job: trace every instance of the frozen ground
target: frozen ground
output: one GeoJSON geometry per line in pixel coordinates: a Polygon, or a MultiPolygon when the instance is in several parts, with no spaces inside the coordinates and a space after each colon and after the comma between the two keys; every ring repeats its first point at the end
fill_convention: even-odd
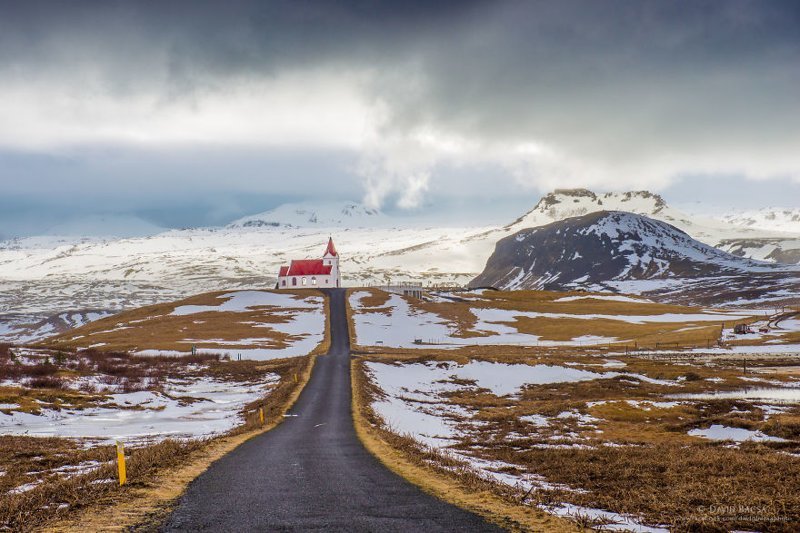
{"type": "Polygon", "coordinates": [[[210,353],[226,355],[232,358],[264,360],[308,355],[324,341],[326,322],[324,297],[320,295],[299,296],[289,292],[271,291],[235,291],[219,295],[215,304],[183,305],[142,318],[127,319],[124,314],[107,327],[87,332],[78,331],[66,340],[80,348],[94,347],[107,350],[124,349],[143,355],[178,355],[190,353],[193,345],[198,353],[210,353]],[[222,327],[227,334],[236,329],[237,335],[228,334],[223,338],[207,331],[218,331],[222,327]],[[175,322],[175,328],[167,333],[163,332],[162,324],[175,322]],[[186,317],[196,317],[188,327],[185,323],[186,317]],[[152,331],[159,331],[156,337],[152,331]],[[240,319],[234,314],[242,314],[240,319]],[[119,336],[121,330],[126,334],[119,336]]]}
{"type": "Polygon", "coordinates": [[[529,212],[507,225],[438,227],[368,213],[362,206],[345,203],[339,206],[286,206],[240,220],[226,227],[172,230],[141,238],[86,238],[79,236],[41,236],[0,242],[0,324],[6,315],[29,315],[28,322],[37,322],[66,311],[94,310],[112,312],[173,300],[207,291],[273,287],[279,266],[294,258],[319,258],[329,235],[333,235],[343,259],[342,267],[346,286],[381,283],[386,279],[466,283],[481,271],[498,240],[521,229],[605,209],[621,210],[644,214],[673,224],[703,242],[739,250],[748,257],[765,258],[781,247],[798,248],[797,234],[786,233],[786,226],[769,228],[760,223],[744,227],[683,213],[663,204],[652,195],[636,193],[613,193],[587,196],[561,192],[550,194],[529,212]]]}
{"type": "Polygon", "coordinates": [[[224,433],[241,423],[240,412],[245,405],[263,397],[279,379],[276,374],[256,383],[246,383],[214,380],[209,378],[180,380],[171,379],[165,382],[162,390],[110,394],[102,406],[78,409],[65,405],[60,410],[44,409],[39,415],[16,411],[0,412],[0,434],[45,437],[62,437],[86,439],[93,442],[111,442],[116,439],[131,444],[155,442],[168,438],[189,438],[206,437],[224,433]]]}
{"type": "MultiPolygon", "coordinates": [[[[521,311],[475,306],[468,308],[476,321],[470,332],[478,336],[462,336],[455,320],[416,308],[406,297],[389,293],[387,302],[375,308],[364,305],[362,301],[372,293],[355,290],[350,297],[350,305],[354,312],[353,318],[357,344],[364,346],[383,346],[395,348],[418,348],[436,345],[440,348],[456,348],[467,345],[581,346],[603,345],[621,340],[617,338],[590,334],[578,335],[569,340],[560,341],[543,339],[537,335],[519,331],[517,324],[519,318],[567,319],[587,321],[587,330],[591,330],[591,321],[601,319],[637,325],[659,323],[671,324],[684,323],[704,323],[742,320],[750,316],[742,313],[707,310],[695,313],[669,313],[642,315],[521,311]]],[[[600,295],[596,296],[575,296],[556,299],[553,303],[571,303],[577,300],[596,299],[623,302],[650,303],[645,300],[618,296],[600,295]]],[[[466,305],[480,297],[472,293],[463,298],[466,305]]]]}
{"type": "MultiPolygon", "coordinates": [[[[372,380],[384,394],[372,403],[372,407],[391,431],[408,436],[422,444],[438,450],[468,465],[483,478],[518,488],[524,494],[535,488],[555,487],[539,476],[528,474],[507,474],[509,465],[483,459],[449,448],[462,437],[479,428],[482,424],[472,419],[470,412],[461,407],[449,404],[442,395],[474,386],[488,389],[497,396],[518,394],[523,386],[583,381],[618,376],[617,372],[598,373],[563,366],[545,365],[505,364],[482,361],[473,361],[463,365],[443,362],[392,364],[369,362],[364,365],[372,380]]],[[[666,528],[652,527],[641,524],[632,517],[608,511],[562,503],[544,507],[547,511],[560,516],[587,516],[605,519],[612,522],[606,529],[648,532],[667,532],[666,528]]],[[[598,419],[572,411],[566,411],[555,415],[556,420],[571,418],[583,425],[593,425],[598,419]]],[[[528,415],[520,419],[535,427],[546,427],[550,425],[550,418],[540,415],[528,415]]],[[[565,446],[560,444],[539,446],[565,446]]]]}

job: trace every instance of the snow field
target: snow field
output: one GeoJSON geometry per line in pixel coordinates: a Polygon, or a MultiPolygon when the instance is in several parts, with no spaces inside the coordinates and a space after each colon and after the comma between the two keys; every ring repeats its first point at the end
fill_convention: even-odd
{"type": "Polygon", "coordinates": [[[299,297],[293,293],[273,291],[236,291],[219,295],[217,305],[179,305],[166,314],[124,322],[111,329],[91,332],[85,340],[75,337],[86,344],[78,344],[83,349],[93,345],[108,349],[116,349],[115,342],[123,341],[136,346],[133,351],[138,355],[186,355],[195,345],[197,353],[206,353],[226,355],[233,358],[264,360],[308,355],[324,341],[326,324],[324,297],[313,295],[299,297]],[[215,336],[203,336],[205,324],[212,329],[216,327],[215,320],[228,319],[224,316],[216,317],[215,313],[247,313],[235,325],[242,337],[222,339],[215,336]],[[181,335],[182,329],[176,328],[168,337],[152,338],[148,333],[148,324],[159,325],[161,320],[177,320],[201,314],[207,314],[192,323],[193,334],[181,335]],[[123,329],[131,331],[124,339],[103,336],[123,329]],[[253,318],[253,312],[276,318],[283,321],[259,321],[253,318]],[[285,347],[278,344],[279,338],[285,342],[285,347]]]}
{"type": "MultiPolygon", "coordinates": [[[[483,478],[518,488],[523,493],[535,488],[557,488],[540,476],[533,474],[510,474],[501,470],[515,466],[480,458],[448,448],[461,436],[480,426],[480,422],[473,420],[469,411],[459,406],[448,405],[441,394],[462,389],[465,385],[452,380],[467,380],[475,382],[475,386],[488,389],[497,396],[518,394],[524,385],[576,382],[617,376],[617,372],[595,373],[565,366],[547,365],[505,364],[481,361],[472,361],[466,364],[431,363],[392,364],[375,362],[364,363],[368,374],[384,394],[370,405],[391,431],[407,436],[466,464],[483,478]]],[[[607,529],[648,532],[667,532],[665,528],[645,526],[632,517],[608,511],[562,503],[543,508],[548,512],[561,516],[574,516],[578,514],[609,519],[614,522],[607,529]]],[[[594,417],[571,410],[559,413],[554,419],[575,419],[579,424],[590,426],[600,421],[594,417]]],[[[520,417],[534,428],[545,428],[551,424],[549,417],[535,414],[520,417]]],[[[537,444],[537,447],[573,447],[581,444],[554,444],[537,444]]],[[[556,486],[564,490],[578,490],[568,487],[556,486]]]]}
{"type": "Polygon", "coordinates": [[[40,415],[14,411],[9,414],[0,414],[0,434],[45,437],[60,437],[86,439],[98,443],[109,443],[119,439],[128,444],[151,443],[170,438],[197,438],[214,436],[227,432],[241,422],[240,412],[245,405],[264,396],[279,380],[278,375],[272,374],[262,381],[250,383],[223,381],[206,378],[187,380],[167,380],[162,391],[144,391],[111,394],[102,406],[72,410],[67,404],[61,410],[43,410],[40,415]]]}
{"type": "MultiPolygon", "coordinates": [[[[587,333],[565,341],[546,340],[537,335],[519,331],[515,324],[519,318],[569,319],[587,321],[587,330],[591,330],[590,320],[610,320],[636,325],[659,323],[671,324],[684,323],[734,321],[749,318],[749,315],[723,312],[709,310],[695,313],[667,313],[650,315],[598,314],[585,314],[524,311],[470,306],[469,311],[477,321],[471,331],[480,335],[472,337],[458,337],[458,324],[448,318],[413,307],[405,297],[395,294],[389,294],[387,303],[376,310],[362,304],[362,300],[371,293],[356,290],[352,292],[349,300],[353,313],[356,341],[361,346],[383,346],[395,348],[418,348],[436,344],[438,348],[455,348],[471,345],[581,346],[602,345],[619,341],[619,338],[587,333]]],[[[596,299],[626,302],[649,303],[645,300],[619,296],[598,295],[594,296],[574,296],[557,299],[553,302],[572,302],[585,299],[596,299]]],[[[475,297],[471,295],[463,301],[452,305],[468,305],[475,297]]]]}

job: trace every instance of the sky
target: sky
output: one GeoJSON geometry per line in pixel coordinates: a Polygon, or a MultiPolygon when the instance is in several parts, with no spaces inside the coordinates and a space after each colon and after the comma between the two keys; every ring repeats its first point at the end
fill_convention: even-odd
{"type": "Polygon", "coordinates": [[[0,1],[0,236],[35,234],[82,217],[110,216],[135,217],[163,227],[216,225],[290,201],[356,200],[391,213],[426,216],[439,212],[481,220],[513,220],[553,188],[585,187],[600,191],[650,189],[676,205],[701,202],[723,207],[800,206],[800,3],[759,0],[616,1],[606,0],[413,2],[232,0],[221,2],[104,1],[0,1]]]}

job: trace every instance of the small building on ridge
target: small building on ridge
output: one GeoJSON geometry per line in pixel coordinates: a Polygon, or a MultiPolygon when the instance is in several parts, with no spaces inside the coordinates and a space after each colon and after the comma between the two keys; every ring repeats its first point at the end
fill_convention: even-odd
{"type": "Polygon", "coordinates": [[[329,238],[326,250],[321,259],[292,260],[288,266],[280,266],[277,285],[278,289],[297,288],[337,288],[341,286],[341,280],[339,268],[339,255],[334,245],[332,238],[329,238]]]}

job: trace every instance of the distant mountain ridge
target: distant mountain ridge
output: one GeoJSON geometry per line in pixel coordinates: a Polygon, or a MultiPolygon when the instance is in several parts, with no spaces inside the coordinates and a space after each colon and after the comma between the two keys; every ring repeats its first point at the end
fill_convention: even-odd
{"type": "MultiPolygon", "coordinates": [[[[635,213],[615,211],[601,211],[554,222],[544,226],[524,229],[499,241],[483,272],[469,283],[471,287],[490,286],[502,289],[535,289],[560,290],[580,288],[595,289],[615,289],[614,282],[640,282],[657,280],[667,282],[685,279],[692,281],[728,279],[732,285],[717,301],[730,301],[737,285],[733,280],[739,277],[756,279],[757,283],[747,285],[747,291],[756,289],[766,293],[784,291],[800,276],[800,266],[782,265],[738,257],[698,241],[673,225],[635,213]]],[[[644,292],[655,289],[656,285],[640,283],[639,291],[632,283],[627,285],[629,292],[644,292]]],[[[673,294],[675,300],[692,301],[692,296],[677,292],[673,294]]],[[[800,279],[798,283],[794,297],[800,296],[800,279]]]]}
{"type": "Polygon", "coordinates": [[[778,231],[794,233],[800,233],[800,208],[785,208],[772,207],[751,211],[747,211],[723,215],[720,219],[729,224],[742,227],[774,231],[778,231]]]}
{"type": "Polygon", "coordinates": [[[657,215],[669,207],[661,196],[647,191],[632,191],[617,193],[602,193],[598,194],[586,189],[557,189],[541,198],[535,207],[507,227],[529,227],[538,226],[555,221],[600,211],[626,211],[634,213],[649,215],[657,215]]]}
{"type": "MultiPolygon", "coordinates": [[[[279,267],[292,259],[317,258],[332,235],[342,256],[342,274],[345,285],[365,285],[401,281],[466,284],[481,273],[497,242],[515,232],[548,224],[579,214],[587,215],[604,209],[634,212],[671,224],[706,245],[716,246],[737,256],[788,262],[800,262],[800,234],[761,230],[686,214],[669,206],[660,196],[644,191],[596,193],[582,189],[560,189],[542,197],[530,211],[507,225],[469,226],[470,215],[465,212],[465,226],[413,225],[413,219],[394,218],[352,202],[288,204],[266,212],[239,219],[224,227],[171,230],[144,237],[118,238],[38,236],[0,242],[0,340],[4,335],[4,324],[16,331],[19,324],[51,323],[57,329],[62,322],[47,319],[69,310],[88,309],[109,312],[175,299],[210,290],[273,287],[279,267]]],[[[626,291],[632,280],[616,280],[597,287],[626,291]]],[[[702,283],[709,292],[716,284],[703,277],[702,283]]],[[[729,287],[716,286],[719,292],[730,293],[729,287]]],[[[749,298],[757,306],[760,296],[749,298]]]]}
{"type": "Polygon", "coordinates": [[[334,227],[369,227],[384,222],[387,218],[379,211],[354,202],[343,202],[341,203],[323,203],[319,204],[305,203],[296,203],[284,204],[274,209],[261,213],[241,218],[227,225],[228,228],[257,228],[270,227],[281,228],[334,227]]]}
{"type": "Polygon", "coordinates": [[[738,256],[784,263],[800,263],[800,228],[793,234],[791,223],[780,223],[783,217],[793,220],[791,210],[761,210],[757,219],[754,214],[732,215],[723,219],[700,215],[691,215],[669,206],[660,195],[645,191],[597,193],[584,189],[557,189],[541,198],[533,209],[506,227],[510,232],[545,225],[555,221],[601,211],[624,211],[642,215],[666,222],[682,230],[695,239],[738,256]],[[756,219],[761,222],[746,223],[751,219],[756,219]]]}

